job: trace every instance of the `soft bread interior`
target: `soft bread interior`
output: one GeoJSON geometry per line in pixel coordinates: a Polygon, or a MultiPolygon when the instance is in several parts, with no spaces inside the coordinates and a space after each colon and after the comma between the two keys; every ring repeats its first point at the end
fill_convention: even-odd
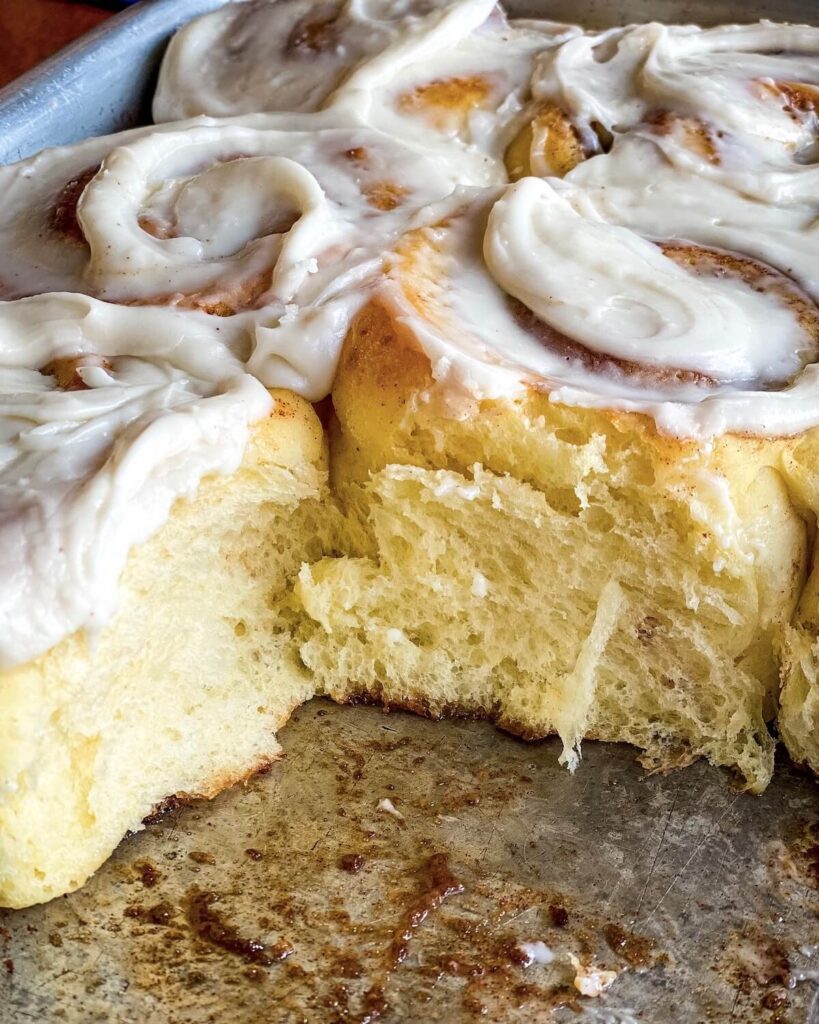
{"type": "Polygon", "coordinates": [[[96,640],[77,633],[39,659],[5,675],[0,690],[0,906],[21,906],[47,899],[81,885],[129,830],[140,829],[143,817],[171,794],[211,796],[277,757],[275,733],[294,707],[313,695],[314,685],[294,649],[287,605],[289,586],[301,563],[331,548],[332,508],[327,502],[325,445],[320,423],[308,402],[279,391],[271,418],[257,425],[240,470],[229,478],[207,478],[194,500],[178,502],[167,524],[131,557],[121,584],[121,601],[117,616],[96,640]]]}
{"type": "Polygon", "coordinates": [[[780,735],[793,759],[819,773],[819,564],[815,542],[816,512],[819,508],[819,429],[805,434],[785,457],[784,463],[790,490],[811,526],[813,553],[812,567],[791,623],[782,631],[782,687],[778,717],[780,735]]]}
{"type": "Polygon", "coordinates": [[[344,348],[333,399],[339,420],[331,446],[333,480],[349,518],[351,557],[325,559],[301,570],[297,592],[309,616],[301,654],[321,689],[342,700],[357,692],[436,714],[452,709],[485,715],[529,737],[560,733],[567,762],[575,762],[582,735],[635,743],[658,765],[682,764],[698,755],[739,769],[753,790],[764,788],[772,771],[774,743],[765,723],[774,713],[779,684],[777,646],[803,586],[808,530],[778,471],[783,446],[727,437],[703,448],[659,436],[648,418],[563,407],[534,390],[517,401],[486,402],[457,416],[436,404],[429,363],[400,323],[375,303],[358,318],[344,348]]]}

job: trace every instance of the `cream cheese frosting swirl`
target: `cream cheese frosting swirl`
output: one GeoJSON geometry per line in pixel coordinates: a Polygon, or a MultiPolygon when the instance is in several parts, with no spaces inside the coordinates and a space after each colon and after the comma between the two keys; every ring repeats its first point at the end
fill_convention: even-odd
{"type": "Polygon", "coordinates": [[[81,295],[51,294],[0,306],[0,653],[3,668],[33,658],[81,626],[90,632],[102,627],[116,608],[117,584],[131,546],[146,541],[164,521],[177,498],[193,495],[203,475],[234,472],[241,460],[251,423],[271,411],[270,395],[213,332],[206,314],[168,310],[116,307],[81,295]]]}
{"type": "Polygon", "coordinates": [[[724,130],[757,140],[760,144],[777,143],[795,155],[806,136],[811,106],[816,98],[819,29],[810,26],[763,23],[726,26],[704,30],[694,26],[670,26],[654,23],[579,35],[564,43],[558,51],[543,53],[532,84],[535,96],[559,101],[572,115],[588,123],[597,122],[610,131],[623,132],[632,129],[654,111],[671,110],[711,121],[724,130]]]}
{"type": "Polygon", "coordinates": [[[590,349],[660,370],[680,369],[714,381],[738,382],[745,380],[763,387],[796,375],[817,346],[788,306],[735,276],[717,278],[692,274],[650,241],[629,229],[585,216],[573,205],[574,191],[568,184],[527,178],[510,188],[491,210],[484,242],[484,259],[494,280],[510,295],[518,299],[547,324],[590,349]],[[714,336],[725,338],[725,343],[715,347],[714,336]]]}
{"type": "Polygon", "coordinates": [[[229,5],[190,24],[175,37],[163,62],[153,113],[159,122],[203,113],[222,116],[260,111],[340,109],[351,119],[434,149],[444,140],[461,142],[460,162],[471,161],[473,174],[482,169],[481,185],[504,181],[503,151],[530,108],[530,78],[538,54],[581,32],[578,28],[545,21],[509,21],[495,0],[328,0],[318,4],[292,0],[254,0],[229,5]]]}
{"type": "Polygon", "coordinates": [[[316,111],[355,65],[387,48],[406,30],[436,7],[435,0],[251,0],[241,3],[229,3],[209,14],[192,21],[174,36],[163,62],[152,111],[157,122],[172,121],[203,114],[221,117],[263,111],[316,111]]]}
{"type": "Polygon", "coordinates": [[[730,431],[769,435],[796,433],[819,423],[819,310],[807,292],[771,266],[737,254],[682,242],[664,243],[583,212],[584,193],[564,181],[527,178],[503,190],[467,191],[430,211],[430,226],[418,228],[396,260],[382,291],[383,299],[412,331],[429,355],[439,387],[462,389],[479,399],[513,396],[531,387],[548,391],[553,402],[640,412],[651,415],[662,430],[680,437],[703,438],[730,431]],[[424,263],[430,276],[421,287],[427,304],[423,311],[408,299],[403,282],[424,273],[424,263]]]}
{"type": "Polygon", "coordinates": [[[505,191],[457,199],[431,219],[426,251],[437,249],[450,278],[449,296],[442,303],[454,316],[441,332],[401,304],[400,287],[386,286],[387,297],[404,312],[433,358],[439,376],[481,396],[496,396],[530,386],[546,388],[555,402],[648,412],[662,429],[680,436],[703,437],[727,431],[790,435],[819,424],[817,345],[819,338],[819,196],[816,89],[819,78],[819,29],[763,23],[710,30],[653,24],[571,37],[539,56],[532,93],[584,137],[596,134],[603,153],[573,158],[563,178],[525,179],[505,191]]]}

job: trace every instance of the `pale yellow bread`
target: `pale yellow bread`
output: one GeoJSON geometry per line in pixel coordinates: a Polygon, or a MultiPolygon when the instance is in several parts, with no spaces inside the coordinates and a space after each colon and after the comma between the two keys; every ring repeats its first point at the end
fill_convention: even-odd
{"type": "MultiPolygon", "coordinates": [[[[791,624],[785,629],[782,647],[782,687],[778,720],[780,733],[793,760],[819,773],[819,563],[814,556],[810,573],[791,624]]],[[[806,434],[784,460],[790,489],[801,505],[815,512],[819,511],[819,430],[806,434]]],[[[812,539],[815,545],[815,516],[813,517],[814,535],[812,539]]]]}
{"type": "Polygon", "coordinates": [[[134,830],[169,795],[211,796],[279,756],[275,733],[294,707],[310,697],[315,688],[293,648],[286,604],[288,587],[302,560],[314,558],[328,546],[327,533],[333,529],[332,508],[327,504],[325,444],[320,423],[309,404],[287,392],[278,392],[272,416],[255,427],[240,470],[231,476],[205,479],[194,499],[178,501],[168,522],[150,541],[132,553],[121,584],[120,608],[95,642],[77,633],[42,657],[0,677],[0,778],[5,783],[0,804],[0,905],[15,907],[43,901],[79,886],[103,862],[128,830],[134,830]]]}
{"type": "MultiPolygon", "coordinates": [[[[767,726],[777,713],[781,642],[804,584],[813,534],[811,504],[792,483],[799,472],[813,479],[815,433],[800,439],[762,439],[727,435],[707,446],[662,436],[645,415],[561,406],[535,385],[519,398],[477,403],[434,388],[429,359],[387,306],[374,302],[360,314],[345,344],[333,394],[338,423],[331,435],[332,482],[348,513],[352,557],[328,558],[301,570],[297,592],[309,617],[301,652],[320,689],[344,700],[353,692],[436,714],[454,711],[484,715],[529,737],[560,733],[570,762],[583,736],[626,741],[645,749],[652,764],[669,767],[702,756],[739,770],[751,790],[764,788],[772,772],[774,740],[767,726]]],[[[422,320],[440,330],[457,331],[445,300],[446,274],[436,258],[434,234],[420,231],[403,246],[394,274],[422,320]]]]}
{"type": "Polygon", "coordinates": [[[581,141],[580,134],[563,110],[553,103],[544,102],[538,105],[532,116],[517,133],[505,151],[504,160],[510,180],[515,181],[530,174],[547,173],[552,176],[562,177],[585,159],[587,155],[581,141]]]}

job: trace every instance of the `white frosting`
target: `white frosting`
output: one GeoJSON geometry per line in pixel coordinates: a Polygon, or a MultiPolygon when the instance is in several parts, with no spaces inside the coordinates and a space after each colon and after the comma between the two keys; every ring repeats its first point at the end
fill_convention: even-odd
{"type": "Polygon", "coordinates": [[[203,475],[234,472],[241,460],[251,423],[270,412],[271,398],[215,333],[209,316],[172,310],[117,307],[80,295],[52,294],[0,306],[0,666],[5,667],[32,658],[81,626],[91,631],[104,624],[116,608],[117,584],[131,546],[145,541],[164,522],[175,499],[193,495],[203,475]],[[85,387],[64,391],[45,370],[56,358],[79,358],[88,365],[77,371],[85,387]]]}
{"type": "Polygon", "coordinates": [[[384,294],[426,347],[438,377],[484,398],[517,393],[535,380],[548,387],[553,402],[647,412],[664,432],[702,438],[727,431],[789,435],[819,424],[819,310],[819,165],[807,162],[818,134],[819,30],[764,24],[711,30],[651,25],[569,38],[540,56],[532,90],[543,100],[559,104],[583,135],[596,123],[614,134],[611,150],[581,162],[561,180],[526,179],[506,190],[454,197],[433,236],[453,281],[444,304],[454,314],[451,330],[432,326],[405,302],[398,278],[387,284],[384,294]]]}
{"type": "Polygon", "coordinates": [[[735,278],[711,279],[696,276],[669,259],[656,245],[628,229],[584,216],[573,206],[574,190],[529,177],[510,188],[491,210],[484,240],[484,259],[495,281],[555,329],[595,351],[660,369],[679,368],[728,382],[746,379],[763,385],[797,374],[812,346],[789,308],[735,278]],[[715,347],[714,337],[725,338],[725,343],[715,347]]]}
{"type": "Polygon", "coordinates": [[[251,0],[241,3],[228,3],[211,14],[195,19],[174,36],[163,62],[152,109],[156,122],[174,121],[204,113],[219,117],[262,111],[316,111],[351,69],[368,56],[378,54],[436,5],[434,0],[266,0],[251,0]]]}
{"type": "Polygon", "coordinates": [[[711,121],[723,130],[752,138],[759,143],[775,142],[796,148],[810,137],[809,117],[802,123],[789,112],[774,83],[816,83],[819,28],[763,22],[749,25],[734,25],[704,30],[691,26],[667,26],[655,23],[573,37],[554,54],[544,54],[532,88],[536,96],[558,101],[565,110],[585,123],[596,121],[617,133],[632,129],[653,112],[667,110],[711,121]]]}
{"type": "Polygon", "coordinates": [[[462,143],[455,157],[462,171],[470,163],[469,183],[490,184],[505,180],[501,157],[530,97],[530,78],[537,56],[560,41],[580,33],[578,28],[547,22],[508,22],[494,0],[328,0],[317,4],[299,0],[252,0],[228,5],[190,24],[174,37],[163,62],[153,111],[158,122],[204,114],[224,116],[254,111],[313,111],[323,108],[344,111],[351,120],[415,142],[444,156],[452,151],[443,141],[462,143]],[[480,100],[472,111],[448,110],[444,102],[413,94],[458,78],[468,85],[479,76],[480,100]]]}
{"type": "MultiPolygon", "coordinates": [[[[44,291],[74,290],[83,272],[88,253],[78,239],[66,237],[55,225],[58,201],[63,191],[69,191],[72,180],[77,183],[75,190],[81,187],[79,181],[85,173],[97,167],[112,146],[111,137],[88,139],[75,145],[48,149],[27,160],[0,168],[0,189],[3,199],[0,209],[0,299],[18,298],[44,291]]],[[[140,136],[144,130],[138,129],[119,136],[123,142],[140,136]]]]}
{"type": "MultiPolygon", "coordinates": [[[[0,667],[33,658],[77,629],[100,629],[115,609],[117,582],[132,546],[146,540],[206,474],[232,472],[240,462],[251,424],[271,410],[267,388],[285,386],[314,401],[328,394],[350,318],[377,288],[430,355],[436,387],[457,387],[479,398],[516,395],[535,382],[557,402],[647,412],[664,431],[691,438],[725,432],[794,433],[819,424],[819,123],[819,29],[764,24],[706,30],[653,24],[593,33],[545,22],[508,22],[491,0],[274,0],[248,0],[197,20],[175,37],[163,65],[154,109],[158,120],[214,114],[51,150],[0,173],[0,374],[0,667]],[[561,179],[528,179],[507,188],[503,154],[509,142],[546,101],[562,109],[590,157],[561,179]],[[442,261],[440,316],[422,316],[403,293],[400,264],[388,255],[406,231],[424,226],[442,261]]],[[[549,122],[539,121],[533,167],[546,171],[549,122]]],[[[471,586],[477,599],[492,596],[478,573],[471,586]]]]}

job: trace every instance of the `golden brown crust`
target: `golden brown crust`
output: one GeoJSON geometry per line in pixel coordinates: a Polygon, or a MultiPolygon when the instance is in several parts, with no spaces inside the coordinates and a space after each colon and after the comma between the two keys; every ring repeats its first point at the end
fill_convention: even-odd
{"type": "Polygon", "coordinates": [[[533,173],[532,161],[534,157],[546,167],[553,176],[563,177],[590,155],[584,148],[579,131],[562,109],[554,103],[548,102],[542,105],[536,114],[520,131],[507,148],[504,160],[510,180],[514,181],[533,173]]]}
{"type": "Polygon", "coordinates": [[[216,776],[197,793],[179,792],[164,798],[154,805],[142,820],[142,824],[146,826],[158,824],[165,818],[201,799],[212,799],[225,790],[238,783],[246,784],[252,777],[269,773],[277,761],[282,760],[282,753],[275,756],[260,758],[246,770],[236,773],[225,773],[216,776]]]}
{"type": "Polygon", "coordinates": [[[355,319],[345,341],[340,358],[338,377],[341,382],[355,380],[357,385],[366,381],[380,390],[400,398],[431,385],[433,381],[429,358],[408,330],[399,323],[381,302],[373,301],[365,306],[355,319]]]}
{"type": "MultiPolygon", "coordinates": [[[[346,445],[358,444],[363,462],[371,468],[406,459],[407,437],[428,430],[445,432],[449,449],[431,457],[445,467],[456,455],[469,465],[477,458],[468,452],[480,452],[479,461],[496,472],[528,475],[529,471],[518,465],[516,452],[493,426],[496,420],[513,421],[519,424],[539,421],[566,432],[628,435],[657,463],[668,465],[697,455],[698,443],[659,434],[652,417],[638,412],[600,409],[579,409],[552,403],[548,389],[532,382],[513,398],[471,403],[433,400],[439,386],[433,378],[430,361],[410,330],[381,302],[374,300],[354,320],[343,347],[332,396],[346,445]],[[419,398],[422,394],[433,397],[429,402],[419,398]]],[[[769,450],[767,439],[752,438],[748,446],[760,455],[769,450]]],[[[422,289],[415,292],[408,282],[404,294],[423,306],[422,289]]]]}
{"type": "Polygon", "coordinates": [[[422,115],[431,126],[440,131],[464,128],[470,112],[476,109],[485,109],[491,106],[494,89],[491,79],[483,74],[434,79],[398,96],[397,107],[403,113],[422,115]]]}

